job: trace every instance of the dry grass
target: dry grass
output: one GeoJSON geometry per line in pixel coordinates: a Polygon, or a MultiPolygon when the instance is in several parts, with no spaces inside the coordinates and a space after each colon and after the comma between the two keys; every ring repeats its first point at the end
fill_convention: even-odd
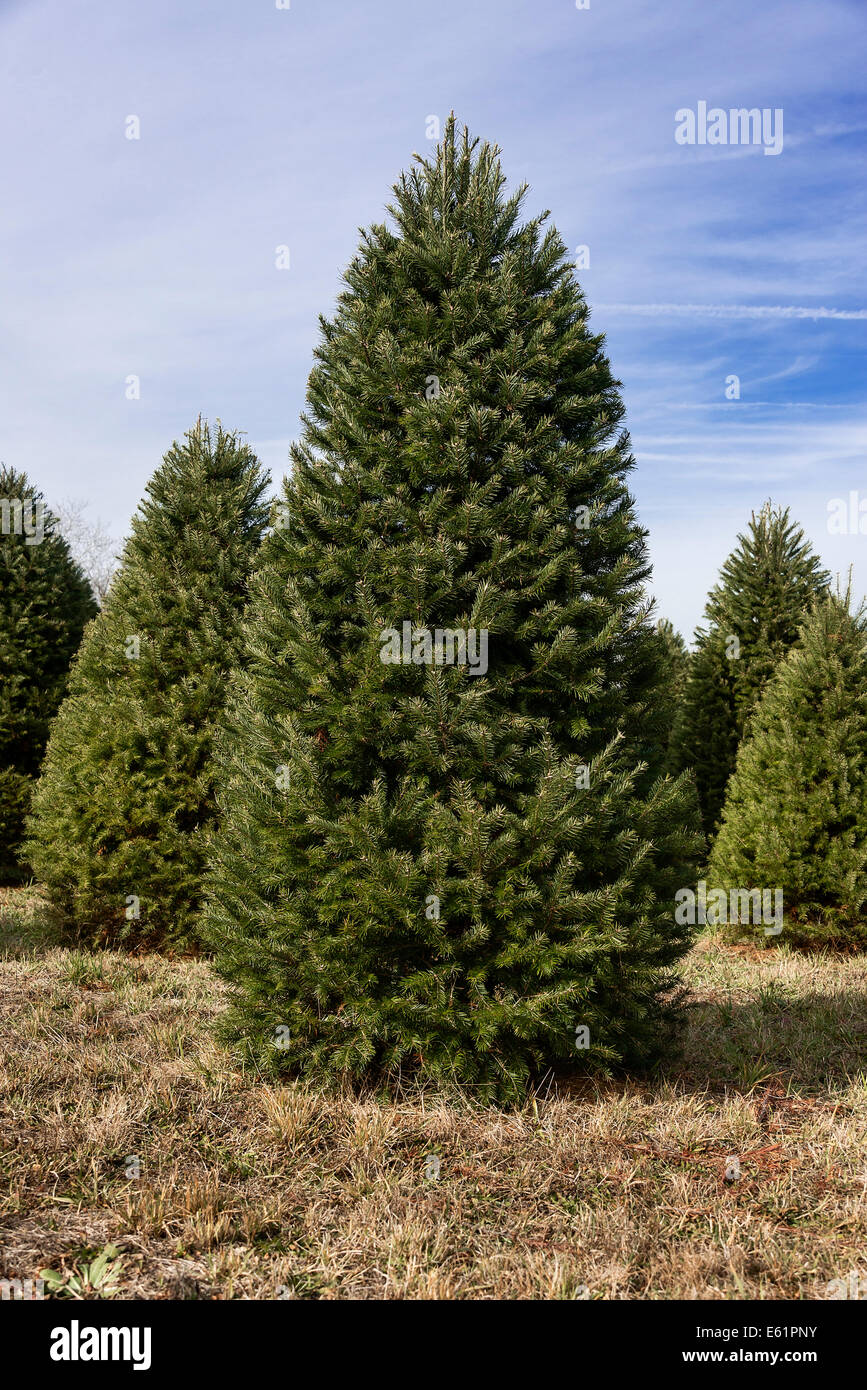
{"type": "Polygon", "coordinates": [[[38,895],[0,891],[0,1277],[30,1279],[45,1265],[74,1276],[111,1242],[122,1252],[112,1267],[120,1297],[133,1298],[801,1298],[824,1297],[828,1281],[866,1267],[867,960],[727,947],[705,938],[687,964],[694,1003],[684,1054],[654,1081],[553,1086],[515,1114],[417,1096],[399,1103],[323,1096],[299,1085],[275,1086],[241,1074],[211,1037],[208,1023],[221,1006],[221,990],[206,962],[77,952],[55,944],[38,895]],[[725,1183],[725,1160],[739,1154],[742,1178],[725,1183]],[[127,1176],[132,1155],[140,1158],[140,1177],[127,1176]]]}

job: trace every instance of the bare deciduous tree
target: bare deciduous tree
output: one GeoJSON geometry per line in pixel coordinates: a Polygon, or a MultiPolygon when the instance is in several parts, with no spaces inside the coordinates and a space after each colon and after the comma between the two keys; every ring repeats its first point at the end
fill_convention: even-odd
{"type": "Polygon", "coordinates": [[[57,518],[60,531],[68,543],[74,558],[80,565],[88,578],[99,605],[103,605],[113,576],[117,568],[116,552],[119,546],[115,538],[111,536],[99,518],[90,519],[87,514],[89,503],[84,499],[66,498],[50,508],[57,518]]]}

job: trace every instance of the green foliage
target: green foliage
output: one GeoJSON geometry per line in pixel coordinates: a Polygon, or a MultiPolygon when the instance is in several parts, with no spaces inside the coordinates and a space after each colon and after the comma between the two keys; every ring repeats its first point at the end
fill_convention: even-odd
{"type": "Polygon", "coordinates": [[[689,672],[671,738],[671,770],[686,768],[693,770],[706,836],[712,837],[719,818],[727,784],[734,766],[738,744],[737,722],[731,678],[731,658],[726,655],[727,646],[725,636],[715,630],[705,633],[700,630],[696,633],[696,650],[692,653],[689,672]]]}
{"type": "Polygon", "coordinates": [[[69,1273],[48,1268],[41,1270],[38,1277],[44,1281],[50,1296],[78,1300],[93,1298],[112,1299],[119,1291],[124,1262],[117,1247],[109,1243],[93,1260],[83,1262],[69,1273]]]}
{"type": "Polygon", "coordinates": [[[238,680],[225,747],[224,815],[214,851],[208,928],[220,972],[237,987],[227,1029],[259,1063],[335,1077],[419,1075],[509,1099],[549,1064],[584,1062],[601,1070],[654,1055],[672,1012],[669,992],[689,933],[673,923],[673,890],[689,879],[698,846],[689,784],[659,777],[666,741],[658,691],[659,649],[645,605],[646,549],[625,481],[632,462],[617,388],[559,237],[539,218],[519,224],[523,189],[506,198],[496,149],[456,137],[453,119],[434,161],[422,161],[395,186],[394,224],[365,232],[332,321],[323,321],[301,440],[281,507],[283,526],[268,540],[250,619],[247,670],[238,680]],[[472,674],[467,665],[383,662],[384,633],[411,623],[417,657],[424,658],[424,630],[488,632],[489,669],[472,674]],[[589,1027],[589,1050],[576,1050],[576,1028],[589,1027]]]}
{"type": "MultiPolygon", "coordinates": [[[[738,755],[708,873],[709,884],[725,887],[783,889],[784,939],[795,944],[818,942],[842,945],[867,945],[867,622],[863,609],[851,613],[848,598],[829,595],[818,602],[805,624],[798,645],[793,648],[764,693],[738,755]]],[[[762,933],[762,926],[741,926],[743,934],[762,933]]]]}
{"type": "Polygon", "coordinates": [[[218,426],[214,439],[201,419],[182,444],[175,443],[149,484],[105,605],[87,633],[70,679],[70,692],[55,721],[34,806],[28,850],[36,873],[81,939],[184,940],[191,935],[200,898],[206,835],[214,816],[213,736],[224,706],[228,674],[237,664],[248,583],[267,520],[266,481],[251,449],[218,426]]]}
{"type": "Polygon", "coordinates": [[[659,697],[662,721],[662,736],[669,754],[669,763],[673,762],[671,751],[674,733],[682,707],[690,666],[691,657],[683,638],[668,619],[662,619],[655,625],[660,655],[660,686],[659,697]]]}
{"type": "Polygon", "coordinates": [[[794,641],[814,599],[827,588],[828,580],[800,527],[789,519],[788,509],[773,508],[769,501],[751,518],[748,534],[738,536],[738,546],[723,565],[719,582],[710,593],[705,610],[705,627],[696,630],[695,647],[673,743],[673,766],[694,769],[705,832],[711,837],[718,824],[728,781],[734,769],[737,751],[761,692],[794,641]]]}
{"type": "Polygon", "coordinates": [[[86,624],[96,613],[96,604],[86,578],[71,557],[67,543],[57,531],[55,519],[45,507],[43,498],[22,473],[0,466],[0,716],[0,883],[18,882],[28,875],[19,854],[34,781],[47,743],[49,726],[65,691],[69,665],[80,642],[86,624]]]}

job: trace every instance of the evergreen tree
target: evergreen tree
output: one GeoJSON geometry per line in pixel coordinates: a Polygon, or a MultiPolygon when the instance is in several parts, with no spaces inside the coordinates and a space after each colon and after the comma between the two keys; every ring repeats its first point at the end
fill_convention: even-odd
{"type": "Polygon", "coordinates": [[[673,758],[671,751],[673,738],[683,701],[690,665],[690,654],[683,638],[668,619],[662,619],[655,625],[659,645],[661,666],[660,677],[660,695],[663,723],[663,735],[669,755],[669,763],[673,758]]]}
{"type": "Polygon", "coordinates": [[[731,672],[730,648],[724,633],[699,629],[695,633],[696,647],[691,656],[690,667],[680,706],[676,714],[671,743],[671,766],[673,771],[689,767],[694,774],[705,833],[708,838],[712,837],[720,814],[728,781],[735,762],[738,744],[737,721],[731,672]]]}
{"type": "Polygon", "coordinates": [[[674,740],[674,767],[694,769],[705,831],[711,837],[717,827],[727,784],[735,765],[737,751],[761,692],[794,641],[814,599],[827,588],[828,580],[800,527],[790,520],[788,509],[774,508],[769,501],[751,519],[748,534],[738,536],[738,546],[724,563],[717,586],[710,592],[705,611],[705,626],[696,630],[695,647],[674,740]]]}
{"type": "MultiPolygon", "coordinates": [[[[830,595],[819,600],[804,626],[799,640],[768,685],[753,717],[748,737],[740,747],[708,873],[709,888],[783,890],[784,941],[867,945],[867,620],[863,608],[852,614],[848,598],[830,595]]],[[[764,936],[766,927],[752,922],[738,926],[740,934],[764,936]]]]}
{"type": "Polygon", "coordinates": [[[55,518],[45,506],[44,499],[24,474],[0,465],[0,884],[20,881],[28,872],[19,855],[33,784],[48,738],[49,724],[63,696],[69,666],[87,622],[96,614],[96,605],[85,575],[71,557],[67,542],[57,530],[55,518]]]}
{"type": "Polygon", "coordinates": [[[519,224],[523,188],[507,198],[496,148],[456,136],[453,117],[434,161],[422,160],[395,185],[394,222],[365,232],[332,321],[325,321],[308,388],[308,410],[281,506],[281,526],[268,541],[250,619],[248,668],[239,678],[226,741],[222,823],[214,851],[208,931],[221,973],[237,987],[228,1029],[258,1060],[322,1075],[419,1075],[477,1085],[482,1095],[518,1096],[532,1072],[561,1060],[605,1067],[650,1056],[670,1015],[669,992],[689,934],[673,922],[674,888],[688,880],[698,847],[689,785],[657,776],[665,754],[658,694],[658,648],[642,596],[648,556],[624,479],[632,465],[617,386],[558,237],[540,218],[519,224]]]}
{"type": "Polygon", "coordinates": [[[199,903],[206,836],[214,816],[213,735],[224,706],[228,674],[239,659],[242,613],[267,517],[263,495],[267,482],[251,449],[218,425],[215,438],[201,419],[181,443],[175,442],[149,484],[104,606],[88,631],[71,675],[69,693],[55,720],[31,818],[28,851],[35,871],[81,939],[179,942],[191,936],[199,903]]]}

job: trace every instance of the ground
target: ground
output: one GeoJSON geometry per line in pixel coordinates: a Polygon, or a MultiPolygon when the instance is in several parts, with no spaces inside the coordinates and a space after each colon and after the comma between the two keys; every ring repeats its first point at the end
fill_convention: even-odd
{"type": "Polygon", "coordinates": [[[55,1292],[92,1298],[287,1298],[776,1299],[827,1298],[829,1281],[867,1274],[867,1083],[867,958],[728,946],[712,936],[700,940],[685,965],[692,1001],[683,1052],[652,1079],[548,1084],[517,1113],[417,1095],[392,1104],[376,1097],[322,1096],[306,1085],[277,1085],[240,1071],[210,1033],[224,993],[206,961],[77,951],[60,945],[35,890],[0,891],[0,1279],[34,1279],[44,1267],[56,1270],[55,1292]],[[741,1176],[726,1182],[727,1161],[738,1157],[741,1176]]]}

